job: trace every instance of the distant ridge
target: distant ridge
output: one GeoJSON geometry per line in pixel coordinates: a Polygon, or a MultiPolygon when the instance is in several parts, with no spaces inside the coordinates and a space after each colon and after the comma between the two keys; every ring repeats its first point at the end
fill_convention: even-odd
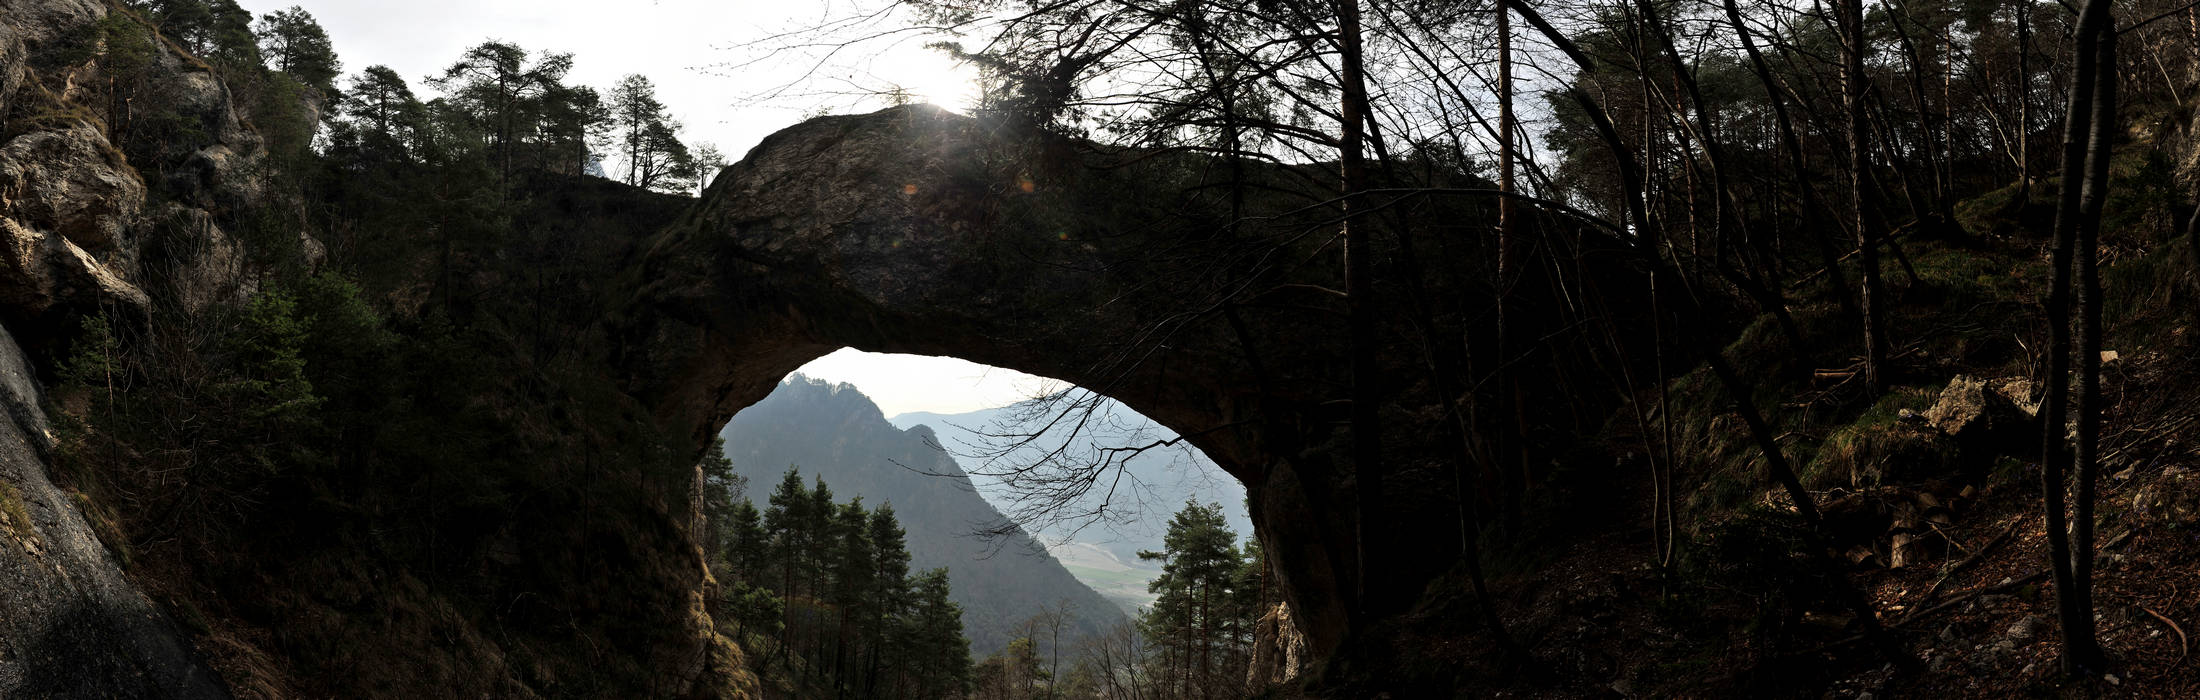
{"type": "MultiPolygon", "coordinates": [[[[1125,467],[1139,491],[1111,502],[1107,512],[1133,516],[1137,522],[1095,523],[1074,532],[1067,526],[1043,526],[1034,534],[1053,545],[1064,541],[1102,548],[1124,563],[1137,568],[1146,564],[1137,559],[1138,550],[1162,550],[1162,538],[1169,518],[1189,500],[1221,504],[1228,526],[1243,540],[1252,536],[1252,526],[1246,511],[1243,486],[1195,449],[1145,451],[1127,460],[1125,467]]],[[[954,414],[911,412],[892,416],[889,421],[902,429],[928,425],[936,431],[938,443],[951,454],[971,454],[969,443],[981,438],[970,431],[989,431],[1011,414],[1012,406],[954,414]]],[[[1177,437],[1175,433],[1127,407],[1108,400],[1094,423],[1110,426],[1110,433],[1140,432],[1138,439],[1128,439],[1116,434],[1097,436],[1109,446],[1177,437]]],[[[972,477],[974,487],[999,509],[1008,506],[1005,486],[982,474],[972,477]]],[[[1022,454],[1041,454],[1062,447],[1067,436],[1052,433],[1038,437],[1022,454]]],[[[1090,493],[1080,508],[1091,511],[1100,495],[1090,493]]],[[[1076,570],[1079,562],[1067,562],[1076,570]]]]}
{"type": "Polygon", "coordinates": [[[1072,607],[1074,637],[1094,635],[1125,619],[1118,604],[1100,595],[1063,567],[1037,540],[1020,533],[1001,543],[988,543],[970,535],[976,528],[1003,521],[1002,514],[977,493],[963,469],[939,448],[933,429],[921,425],[904,431],[888,422],[876,404],[851,385],[831,383],[796,374],[783,381],[768,398],[739,412],[721,432],[736,472],[749,478],[749,496],[760,508],[789,465],[799,469],[806,482],[820,475],[840,500],[861,496],[867,508],[890,502],[906,531],[913,569],[949,567],[953,599],[962,606],[965,631],[975,655],[986,655],[1004,647],[1024,620],[1066,599],[1072,607]]]}

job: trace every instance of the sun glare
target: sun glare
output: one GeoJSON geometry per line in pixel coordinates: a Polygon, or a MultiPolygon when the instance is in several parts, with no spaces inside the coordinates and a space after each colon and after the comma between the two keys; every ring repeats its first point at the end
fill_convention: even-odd
{"type": "Polygon", "coordinates": [[[899,354],[867,353],[847,347],[810,362],[797,371],[812,378],[853,384],[874,400],[888,416],[915,411],[954,414],[1008,405],[1033,396],[1060,390],[1064,385],[1058,381],[954,358],[899,354]]]}
{"type": "Polygon", "coordinates": [[[975,67],[959,63],[935,50],[912,45],[895,47],[877,70],[891,87],[905,94],[910,101],[933,104],[952,110],[966,112],[974,106],[979,96],[975,67]]]}

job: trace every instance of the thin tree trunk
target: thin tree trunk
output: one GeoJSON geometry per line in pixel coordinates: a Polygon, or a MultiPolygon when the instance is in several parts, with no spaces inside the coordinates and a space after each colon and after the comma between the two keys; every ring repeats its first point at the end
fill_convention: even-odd
{"type": "MultiPolygon", "coordinates": [[[[2066,449],[2065,431],[2071,356],[2071,304],[2073,273],[2095,276],[2092,261],[2076,262],[2097,254],[2078,250],[2081,242],[2091,242],[2098,226],[2097,198],[2107,183],[2092,178],[2097,168],[2105,180],[2106,154],[2093,152],[2093,145],[2106,150],[2108,126],[2093,123],[2103,116],[2113,123],[2114,97],[2098,94],[2113,90],[2114,64],[2101,65],[2103,35],[2110,33],[2108,0],[2086,0],[2075,30],[2075,68],[2065,120],[2061,190],[2056,215],[2052,281],[2048,302],[2050,330],[2049,364],[2043,401],[2043,496],[2051,567],[2056,591],[2058,616],[2064,636],[2063,666],[2066,673],[2077,674],[2099,669],[2102,659],[2090,608],[2089,581],[2079,579],[2078,559],[2088,559],[2084,574],[2090,577],[2091,531],[2091,470],[2085,413],[2098,411],[2097,399],[2080,404],[2080,455],[2066,449]],[[2070,527],[2066,518],[2067,472],[2075,457],[2080,475],[2079,529],[2070,527]],[[2073,529],[2085,533],[2072,542],[2073,529]]],[[[2081,401],[2088,387],[2097,392],[2098,352],[2081,366],[2096,374],[2090,384],[2081,377],[2081,401]]],[[[2093,291],[2086,292],[2086,306],[2097,306],[2093,291]]],[[[2085,344],[2096,347],[2098,340],[2088,337],[2085,344]]],[[[2097,431],[2097,417],[2090,427],[2097,431]]]]}
{"type": "Polygon", "coordinates": [[[1862,321],[1862,314],[1857,304],[1857,297],[1839,263],[1840,255],[1827,231],[1828,225],[1823,214],[1828,213],[1808,175],[1808,162],[1784,98],[1773,77],[1768,64],[1742,20],[1736,0],[1723,0],[1727,16],[1751,61],[1754,70],[1766,91],[1768,101],[1772,107],[1779,136],[1794,168],[1794,184],[1803,203],[1803,214],[1817,244],[1831,285],[1845,312],[1851,317],[1862,321]]]}
{"type": "Polygon", "coordinates": [[[1525,440],[1524,402],[1512,364],[1514,335],[1509,310],[1515,278],[1519,276],[1518,206],[1511,194],[1516,191],[1514,142],[1515,120],[1513,98],[1511,34],[1510,16],[1500,1],[1495,20],[1498,48],[1498,143],[1499,175],[1497,269],[1495,290],[1497,385],[1504,425],[1497,431],[1498,447],[1495,455],[1501,470],[1510,475],[1511,488],[1505,494],[1504,514],[1508,531],[1516,531],[1529,483],[1529,471],[1525,440]]]}
{"type": "MultiPolygon", "coordinates": [[[[1852,611],[1865,634],[1887,659],[1907,668],[1916,662],[1879,624],[1876,612],[1859,589],[1848,583],[1839,562],[1831,556],[1824,523],[1811,495],[1805,490],[1780,449],[1776,437],[1753,403],[1754,389],[1725,359],[1715,338],[1707,332],[1687,333],[1728,392],[1763,454],[1769,475],[1786,490],[1807,526],[1809,556],[1844,585],[1839,586],[1841,600],[1852,611]]],[[[1640,194],[1641,171],[1601,107],[1577,86],[1567,91],[1588,115],[1617,162],[1624,189],[1633,194],[1626,204],[1638,222],[1646,205],[1640,194]]],[[[1575,44],[1525,4],[1517,7],[1526,20],[1584,70],[1594,65],[1575,44]]],[[[1636,246],[1655,275],[1671,284],[1679,283],[1678,274],[1667,263],[1656,245],[1656,226],[1644,225],[1638,228],[1643,239],[1636,246]]],[[[1702,310],[1685,290],[1676,290],[1681,318],[1702,319],[1702,310]]]]}
{"type": "Polygon", "coordinates": [[[2095,554],[2094,506],[2100,458],[2099,437],[2104,409],[2100,384],[2103,339],[2102,320],[2102,288],[2098,268],[2099,234],[2102,211],[2110,181],[2108,171],[2117,130],[2117,37],[2112,21],[2104,20],[2099,41],[2098,77],[2090,107],[2093,112],[2083,187],[2075,264],[2079,310],[2079,351],[2078,442],[2075,453],[2077,480],[2072,547],[2074,551],[2072,596],[2076,615],[2084,622],[2084,638],[2072,647],[2072,659],[2083,671],[2104,671],[2105,656],[2094,637],[2092,583],[2095,554]]]}
{"type": "Polygon", "coordinates": [[[2020,3],[2016,5],[2017,25],[2018,81],[2019,118],[2018,122],[2018,189],[2015,199],[2015,210],[2020,217],[2029,202],[2032,179],[2031,166],[2030,137],[2033,119],[2032,110],[2032,79],[2029,60],[2030,44],[2029,16],[2031,12],[2030,3],[2020,3]]]}
{"type": "MultiPolygon", "coordinates": [[[[1671,61],[1676,80],[1694,107],[1695,139],[1703,151],[1711,179],[1712,233],[1715,249],[1713,264],[1729,281],[1759,304],[1763,311],[1773,316],[1794,347],[1807,348],[1807,340],[1789,312],[1786,301],[1779,291],[1762,283],[1765,274],[1758,268],[1754,277],[1747,271],[1735,271],[1729,264],[1725,252],[1733,232],[1741,229],[1724,158],[1708,103],[1704,98],[1700,85],[1679,53],[1670,28],[1658,13],[1652,0],[1635,0],[1647,30],[1655,37],[1664,54],[1671,61]]],[[[1687,110],[1676,103],[1676,120],[1684,119],[1687,110]]],[[[1693,217],[1695,196],[1688,199],[1693,217]]]]}
{"type": "Polygon", "coordinates": [[[1364,153],[1364,123],[1368,101],[1361,44],[1361,18],[1358,0],[1337,0],[1342,87],[1340,152],[1344,216],[1345,287],[1348,300],[1348,324],[1352,339],[1350,419],[1358,517],[1358,558],[1356,615],[1350,625],[1358,631],[1372,618],[1381,580],[1382,550],[1390,538],[1382,524],[1384,468],[1381,445],[1379,368],[1378,305],[1373,293],[1370,236],[1358,216],[1361,205],[1356,195],[1368,185],[1364,153]]]}
{"type": "MultiPolygon", "coordinates": [[[[1480,557],[1478,540],[1479,516],[1474,494],[1466,486],[1467,466],[1477,463],[1471,418],[1461,404],[1471,405],[1473,398],[1461,385],[1462,363],[1449,349],[1453,344],[1424,341],[1422,346],[1440,395],[1454,397],[1446,402],[1455,436],[1450,442],[1457,446],[1456,464],[1453,470],[1453,489],[1460,506],[1461,556],[1486,629],[1511,661],[1529,662],[1529,653],[1510,636],[1490,596],[1480,557]]],[[[1409,303],[1422,328],[1436,328],[1435,317],[1425,300],[1428,296],[1404,207],[1386,207],[1397,223],[1397,278],[1404,281],[1412,292],[1409,303]]],[[[1371,118],[1366,123],[1367,142],[1387,171],[1394,161],[1379,124],[1371,118]]],[[[1242,344],[1247,336],[1233,309],[1227,315],[1242,344]]],[[[1267,376],[1247,344],[1247,354],[1258,378],[1267,376]]],[[[1511,201],[1515,198],[1500,194],[1500,201],[1511,201]]],[[[1507,0],[1499,0],[1501,13],[1507,0]]],[[[1506,361],[1500,356],[1500,367],[1506,361]]]]}
{"type": "Polygon", "coordinates": [[[1882,388],[1886,341],[1884,336],[1883,311],[1878,307],[1881,285],[1879,264],[1872,221],[1867,215],[1869,207],[1869,144],[1864,97],[1868,87],[1863,69],[1863,55],[1866,49],[1862,16],[1862,0],[1844,0],[1842,8],[1845,34],[1843,99],[1848,121],[1852,212],[1857,230],[1863,281],[1859,299],[1859,308],[1863,317],[1864,377],[1867,391],[1875,396],[1882,388]]]}

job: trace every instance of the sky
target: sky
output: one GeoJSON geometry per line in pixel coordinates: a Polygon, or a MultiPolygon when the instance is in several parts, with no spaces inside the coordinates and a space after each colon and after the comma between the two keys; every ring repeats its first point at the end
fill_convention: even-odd
{"type": "Polygon", "coordinates": [[[898,354],[877,354],[844,348],[806,364],[798,372],[817,379],[852,384],[878,404],[883,414],[889,417],[919,411],[947,414],[964,413],[1011,404],[1061,384],[1052,380],[953,358],[898,354]]]}
{"type": "MultiPolygon", "coordinates": [[[[765,136],[813,114],[870,112],[888,103],[872,93],[899,88],[927,102],[962,110],[975,98],[974,71],[921,44],[940,36],[898,35],[873,39],[829,55],[819,49],[781,48],[800,41],[771,38],[858,14],[864,6],[840,0],[657,0],[242,0],[239,4],[259,16],[297,4],[313,14],[332,39],[347,76],[377,64],[393,67],[423,98],[434,94],[425,79],[442,71],[470,47],[490,39],[514,43],[531,51],[572,52],[575,61],[567,83],[593,86],[605,92],[624,75],[639,73],[654,81],[659,98],[685,127],[681,137],[690,145],[711,142],[731,158],[739,158],[765,136]]],[[[887,416],[916,411],[959,413],[1006,405],[1032,395],[1043,379],[950,358],[862,353],[845,349],[814,361],[800,371],[813,377],[852,384],[876,401],[887,416]]]]}
{"type": "MultiPolygon", "coordinates": [[[[655,82],[659,98],[684,125],[683,139],[691,145],[710,141],[731,158],[738,158],[768,134],[812,114],[866,112],[886,105],[884,98],[856,95],[899,87],[928,102],[963,110],[975,96],[974,71],[921,44],[943,37],[901,34],[868,40],[818,61],[823,49],[783,48],[796,40],[771,40],[774,36],[853,16],[885,2],[879,0],[478,0],[241,0],[239,5],[259,16],[297,4],[310,12],[331,36],[347,76],[377,63],[395,69],[424,97],[434,93],[424,80],[448,67],[468,48],[490,39],[514,43],[531,51],[571,52],[575,61],[567,83],[593,86],[605,92],[624,75],[640,73],[655,82]]],[[[872,29],[847,35],[874,34],[886,25],[872,29]]]]}

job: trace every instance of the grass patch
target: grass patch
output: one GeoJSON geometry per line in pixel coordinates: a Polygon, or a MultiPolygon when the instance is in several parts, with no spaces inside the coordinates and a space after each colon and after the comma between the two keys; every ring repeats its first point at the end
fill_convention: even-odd
{"type": "Polygon", "coordinates": [[[0,525],[4,525],[20,537],[37,540],[38,535],[25,503],[12,484],[0,482],[0,525]]]}
{"type": "Polygon", "coordinates": [[[1812,489],[1836,486],[1867,486],[1896,481],[1914,481],[1917,477],[1942,475],[1953,470],[1956,456],[1952,446],[1935,439],[1922,428],[1900,422],[1900,411],[1905,408],[1923,413],[1941,393],[1942,385],[1894,387],[1853,421],[1831,433],[1799,475],[1812,489]]]}

